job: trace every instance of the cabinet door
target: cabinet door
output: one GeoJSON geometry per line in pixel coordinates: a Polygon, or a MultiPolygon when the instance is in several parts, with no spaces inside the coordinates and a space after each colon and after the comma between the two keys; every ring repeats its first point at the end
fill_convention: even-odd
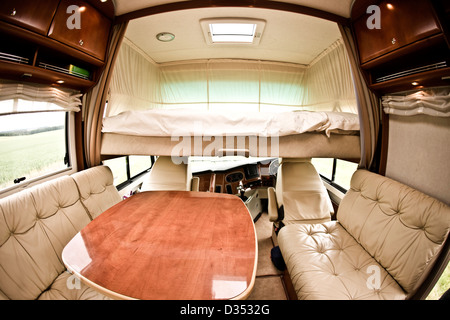
{"type": "Polygon", "coordinates": [[[379,4],[380,12],[380,29],[369,29],[367,25],[367,21],[372,14],[365,14],[354,22],[355,35],[357,40],[360,55],[361,63],[363,63],[416,41],[440,32],[440,28],[432,11],[432,7],[428,0],[417,0],[413,2],[401,0],[393,0],[391,1],[383,1],[379,4]]]}
{"type": "Polygon", "coordinates": [[[62,0],[59,6],[49,31],[48,36],[54,39],[76,48],[97,58],[104,60],[111,25],[111,21],[105,17],[98,11],[84,1],[76,0],[62,0]]]}
{"type": "Polygon", "coordinates": [[[0,0],[0,19],[19,26],[41,34],[46,35],[49,29],[53,17],[58,7],[59,0],[32,1],[28,0],[0,0]]]}

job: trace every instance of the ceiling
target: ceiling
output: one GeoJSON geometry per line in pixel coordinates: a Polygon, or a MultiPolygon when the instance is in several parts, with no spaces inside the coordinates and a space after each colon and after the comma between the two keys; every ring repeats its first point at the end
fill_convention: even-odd
{"type": "MultiPolygon", "coordinates": [[[[197,59],[217,59],[222,58],[276,61],[307,65],[341,36],[336,23],[322,19],[285,11],[246,7],[238,8],[233,7],[221,8],[212,8],[190,9],[157,14],[141,18],[134,19],[129,22],[125,37],[141,50],[152,60],[156,63],[161,63],[197,59]],[[266,24],[260,43],[256,46],[223,44],[212,46],[208,45],[201,28],[200,19],[219,18],[252,18],[265,20],[266,24]],[[169,32],[175,34],[175,39],[170,42],[161,42],[156,39],[156,35],[161,32],[169,32]]],[[[349,17],[353,0],[291,0],[286,2],[308,6],[340,15],[344,17],[349,17]]],[[[154,0],[150,1],[140,0],[115,0],[116,10],[116,16],[151,6],[181,1],[154,0]]]]}
{"type": "MultiPolygon", "coordinates": [[[[336,14],[343,17],[348,18],[350,17],[351,9],[354,0],[278,0],[278,2],[284,2],[294,4],[301,5],[317,9],[336,14]]],[[[152,6],[178,2],[183,2],[186,0],[113,0],[115,4],[116,17],[117,16],[152,6]]]]}

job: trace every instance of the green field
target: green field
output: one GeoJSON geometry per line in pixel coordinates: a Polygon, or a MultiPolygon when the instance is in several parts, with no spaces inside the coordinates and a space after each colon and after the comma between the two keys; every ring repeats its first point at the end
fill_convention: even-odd
{"type": "Polygon", "coordinates": [[[50,172],[66,168],[64,164],[64,157],[66,152],[65,143],[65,131],[62,129],[28,135],[12,136],[0,136],[0,189],[14,185],[13,179],[21,177],[25,177],[29,180],[50,172]]]}

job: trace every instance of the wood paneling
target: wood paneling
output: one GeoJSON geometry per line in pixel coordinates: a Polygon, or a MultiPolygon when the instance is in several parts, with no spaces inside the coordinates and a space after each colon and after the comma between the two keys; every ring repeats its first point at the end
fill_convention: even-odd
{"type": "Polygon", "coordinates": [[[437,21],[434,16],[431,5],[427,0],[415,0],[413,6],[409,1],[394,0],[392,1],[383,1],[379,3],[380,13],[380,29],[369,29],[366,24],[370,14],[364,15],[354,22],[355,33],[359,49],[360,59],[363,63],[399,48],[438,33],[441,31],[437,21]]]}
{"type": "Polygon", "coordinates": [[[59,0],[33,1],[26,0],[2,0],[0,3],[0,19],[38,33],[43,35],[47,35],[47,33],[59,3],[59,0]]]}
{"type": "Polygon", "coordinates": [[[71,46],[77,49],[92,55],[102,60],[105,60],[105,54],[108,41],[111,22],[94,8],[84,1],[76,0],[62,0],[57,11],[49,31],[49,37],[71,46]],[[69,29],[67,25],[67,21],[70,16],[67,12],[67,8],[72,5],[75,5],[80,8],[85,8],[80,11],[80,28],[69,29]]]}

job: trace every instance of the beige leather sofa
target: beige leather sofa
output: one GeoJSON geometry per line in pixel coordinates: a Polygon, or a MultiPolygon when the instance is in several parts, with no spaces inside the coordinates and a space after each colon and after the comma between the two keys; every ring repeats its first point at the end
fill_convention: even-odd
{"type": "Polygon", "coordinates": [[[113,184],[113,177],[109,167],[99,166],[75,174],[71,176],[65,176],[36,186],[0,200],[0,299],[28,300],[33,299],[108,299],[86,286],[67,272],[61,258],[62,250],[75,234],[107,208],[119,202],[121,198],[113,184]]]}
{"type": "Polygon", "coordinates": [[[187,161],[177,164],[173,162],[171,156],[159,156],[155,162],[150,173],[143,183],[141,189],[143,191],[171,190],[186,191],[198,191],[199,185],[199,177],[193,178],[187,161]]]}
{"type": "Polygon", "coordinates": [[[303,223],[320,223],[330,221],[334,210],[328,193],[317,171],[311,162],[311,159],[303,158],[282,158],[280,162],[277,173],[276,187],[268,189],[268,212],[270,221],[274,222],[275,226],[280,228],[284,225],[303,223]]]}
{"type": "Polygon", "coordinates": [[[357,170],[351,179],[351,187],[340,204],[337,214],[337,220],[319,224],[290,224],[281,229],[278,235],[278,242],[291,279],[299,299],[407,299],[412,297],[429,273],[442,249],[449,233],[450,223],[450,207],[407,186],[382,176],[363,170],[357,170]]]}

